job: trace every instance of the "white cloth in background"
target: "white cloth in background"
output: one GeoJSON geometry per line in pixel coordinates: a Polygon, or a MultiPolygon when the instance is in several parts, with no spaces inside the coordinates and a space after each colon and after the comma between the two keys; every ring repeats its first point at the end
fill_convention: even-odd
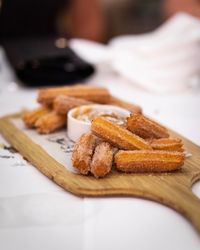
{"type": "Polygon", "coordinates": [[[78,40],[74,39],[70,41],[70,46],[81,56],[92,63],[99,65],[106,64],[111,69],[128,79],[133,83],[147,90],[159,93],[175,92],[192,88],[196,88],[200,86],[200,20],[194,17],[184,13],[178,13],[154,31],[143,35],[131,35],[118,37],[111,40],[108,46],[102,45],[84,40],[78,40]]]}
{"type": "Polygon", "coordinates": [[[11,68],[6,56],[4,49],[1,46],[0,49],[0,89],[4,87],[6,87],[7,84],[16,80],[12,69],[11,68]]]}

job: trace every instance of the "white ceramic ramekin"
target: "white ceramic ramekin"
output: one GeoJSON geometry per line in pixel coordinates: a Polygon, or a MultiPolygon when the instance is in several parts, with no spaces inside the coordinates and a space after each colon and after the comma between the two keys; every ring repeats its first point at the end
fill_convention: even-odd
{"type": "Polygon", "coordinates": [[[86,133],[90,131],[91,122],[89,122],[81,120],[76,119],[73,115],[76,111],[78,109],[82,109],[91,108],[98,111],[102,112],[105,111],[105,113],[109,111],[114,112],[125,118],[130,115],[130,112],[127,110],[116,106],[110,105],[91,104],[89,105],[85,105],[75,108],[71,109],[68,113],[67,118],[67,129],[68,137],[73,141],[77,141],[83,133],[86,133]]]}

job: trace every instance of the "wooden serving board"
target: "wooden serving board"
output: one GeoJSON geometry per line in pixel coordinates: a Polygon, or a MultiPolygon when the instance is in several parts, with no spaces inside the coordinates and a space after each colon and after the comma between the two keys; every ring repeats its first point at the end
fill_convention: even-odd
{"type": "MultiPolygon", "coordinates": [[[[145,174],[126,174],[119,172],[113,171],[105,178],[96,180],[93,176],[84,176],[73,173],[67,170],[65,166],[59,163],[53,158],[39,145],[34,142],[21,130],[11,121],[17,115],[11,115],[0,119],[0,131],[13,147],[17,150],[40,171],[50,179],[68,191],[76,195],[83,196],[131,196],[145,198],[161,203],[170,207],[179,212],[189,220],[200,234],[200,200],[192,193],[191,188],[194,182],[200,179],[200,148],[188,140],[178,135],[184,141],[185,146],[192,156],[187,159],[182,170],[171,173],[145,174]]],[[[171,132],[173,136],[177,136],[177,134],[171,132]]]]}

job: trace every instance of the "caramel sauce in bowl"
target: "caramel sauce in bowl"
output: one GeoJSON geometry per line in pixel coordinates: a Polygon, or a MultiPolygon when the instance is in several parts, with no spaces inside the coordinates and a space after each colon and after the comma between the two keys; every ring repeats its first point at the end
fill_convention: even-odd
{"type": "Polygon", "coordinates": [[[104,117],[110,121],[119,125],[123,125],[126,119],[126,117],[130,115],[130,112],[127,110],[116,106],[110,105],[90,104],[92,105],[85,105],[71,109],[68,113],[67,122],[67,130],[68,136],[71,140],[76,141],[77,141],[82,134],[85,133],[89,132],[90,130],[91,123],[94,118],[98,116],[104,117]]]}

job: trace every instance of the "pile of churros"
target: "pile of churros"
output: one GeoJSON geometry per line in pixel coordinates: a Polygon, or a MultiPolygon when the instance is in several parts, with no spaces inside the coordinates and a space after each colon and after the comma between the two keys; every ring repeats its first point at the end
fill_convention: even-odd
{"type": "Polygon", "coordinates": [[[86,175],[90,173],[94,175],[97,178],[106,176],[111,170],[113,166],[118,170],[128,173],[148,172],[167,172],[180,169],[184,162],[185,157],[183,151],[183,144],[181,140],[176,138],[170,138],[169,135],[168,130],[164,127],[149,119],[141,114],[135,114],[128,116],[126,122],[122,127],[102,117],[97,117],[93,119],[91,126],[91,133],[83,134],[77,142],[76,142],[72,156],[72,160],[73,166],[77,168],[81,174],[86,175]]]}
{"type": "Polygon", "coordinates": [[[78,169],[81,174],[86,175],[91,174],[98,178],[103,177],[110,173],[113,167],[119,170],[127,173],[144,172],[166,172],[180,169],[184,163],[185,156],[184,155],[183,144],[181,140],[176,138],[170,138],[168,130],[164,127],[141,114],[141,109],[137,106],[123,101],[111,95],[107,89],[102,87],[87,85],[76,85],[74,86],[40,89],[37,100],[41,106],[31,111],[24,112],[22,118],[27,127],[35,129],[42,134],[47,134],[53,132],[66,126],[67,120],[67,112],[73,108],[94,103],[101,104],[109,104],[118,106],[128,110],[132,113],[126,120],[125,124],[119,125],[101,116],[95,117],[91,123],[91,132],[83,134],[75,144],[72,156],[72,162],[74,167],[78,169]]]}
{"type": "Polygon", "coordinates": [[[70,109],[83,105],[96,103],[99,104],[110,104],[118,106],[126,109],[132,112],[137,113],[141,113],[141,108],[135,105],[130,104],[112,96],[106,88],[96,86],[80,85],[71,86],[52,88],[43,89],[39,91],[37,100],[40,105],[39,107],[31,111],[24,112],[22,118],[27,127],[35,129],[42,134],[46,134],[51,133],[65,126],[67,121],[66,115],[70,109]]]}

